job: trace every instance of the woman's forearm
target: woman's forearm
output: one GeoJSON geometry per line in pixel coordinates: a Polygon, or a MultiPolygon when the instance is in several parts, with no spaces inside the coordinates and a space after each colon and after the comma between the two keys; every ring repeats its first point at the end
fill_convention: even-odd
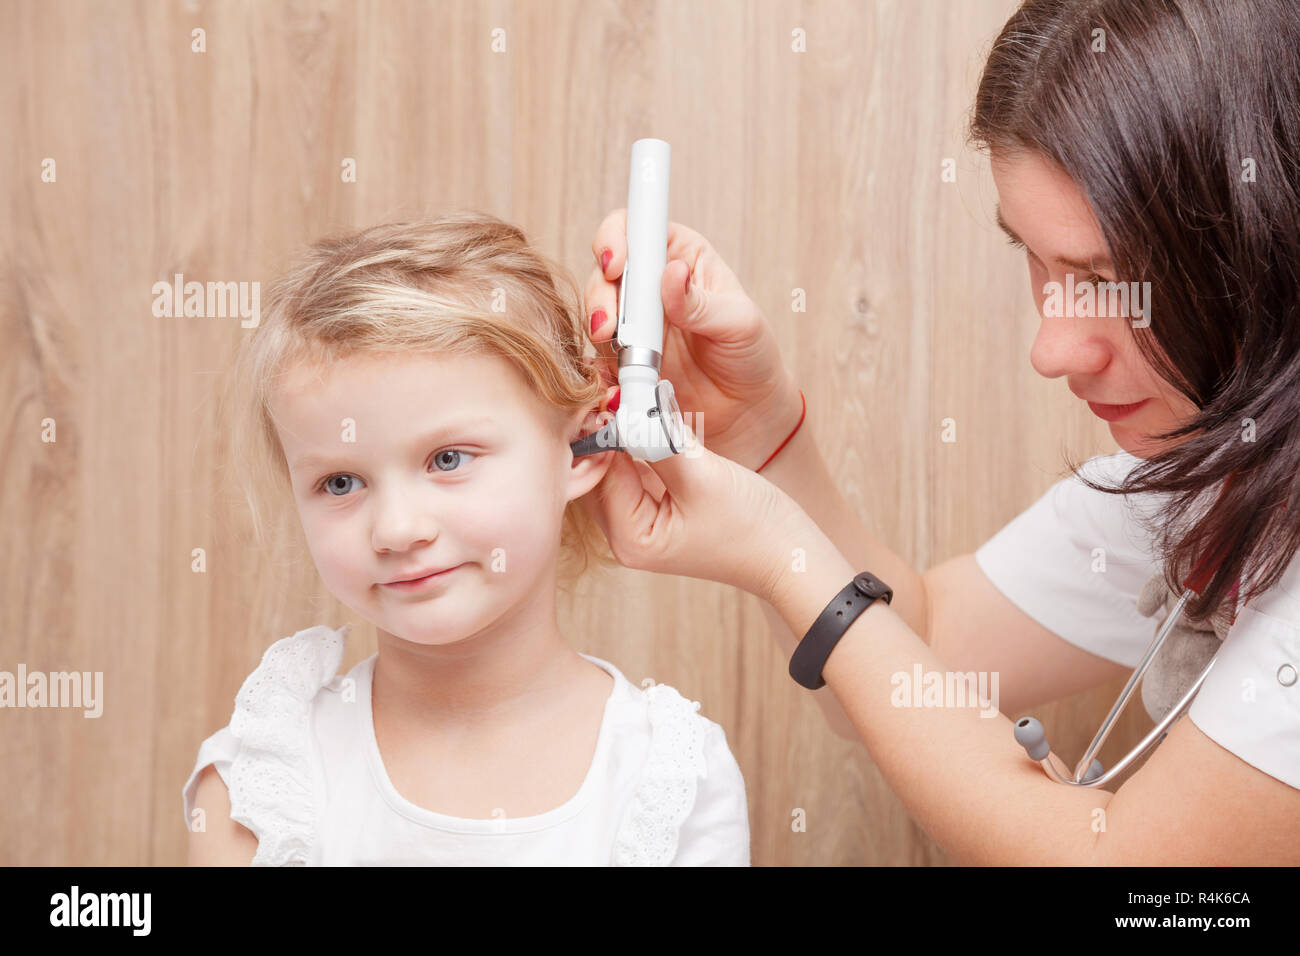
{"type": "MultiPolygon", "coordinates": [[[[1098,834],[1092,829],[1098,808],[1104,809],[1114,794],[1100,789],[1066,787],[1051,781],[1014,740],[1012,722],[998,711],[992,675],[969,675],[977,692],[957,696],[961,675],[949,675],[942,661],[889,605],[877,600],[854,621],[831,652],[822,674],[878,767],[909,813],[950,856],[960,863],[1025,865],[1093,863],[1098,834]],[[986,702],[979,696],[994,688],[986,702]]],[[[808,563],[801,572],[782,565],[754,591],[773,605],[792,631],[803,634],[835,595],[863,568],[840,553],[830,539],[807,521],[788,546],[805,548],[808,563]]]]}
{"type": "MultiPolygon", "coordinates": [[[[869,534],[858,515],[838,491],[813,437],[810,411],[792,439],[762,471],[762,475],[794,499],[859,570],[869,570],[890,585],[894,592],[892,607],[916,633],[928,639],[928,605],[922,577],[900,557],[869,534]]],[[[860,742],[857,730],[828,686],[812,693],[833,732],[844,739],[860,742]]],[[[788,661],[805,632],[793,633],[779,613],[769,605],[764,604],[764,615],[784,660],[788,661]]],[[[798,555],[790,554],[789,559],[793,567],[798,555]]]]}
{"type": "Polygon", "coordinates": [[[911,565],[869,533],[856,511],[841,495],[817,446],[813,434],[813,410],[809,409],[805,420],[789,443],[762,471],[762,475],[794,499],[859,571],[869,571],[887,583],[893,591],[892,607],[914,632],[928,640],[928,606],[923,577],[911,565]]]}
{"type": "MultiPolygon", "coordinates": [[[[922,576],[897,554],[869,533],[855,510],[840,494],[813,437],[813,411],[810,407],[805,420],[792,439],[762,471],[762,475],[794,499],[859,571],[868,571],[887,583],[893,591],[892,608],[915,633],[928,640],[927,600],[922,576]]],[[[791,554],[790,561],[795,562],[798,556],[791,554]]]]}

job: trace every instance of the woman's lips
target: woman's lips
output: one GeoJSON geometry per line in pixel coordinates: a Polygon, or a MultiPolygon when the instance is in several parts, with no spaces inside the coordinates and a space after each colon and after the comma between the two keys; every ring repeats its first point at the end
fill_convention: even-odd
{"type": "Polygon", "coordinates": [[[1087,402],[1090,409],[1095,415],[1109,422],[1115,422],[1129,416],[1147,403],[1151,399],[1145,399],[1135,403],[1124,405],[1109,405],[1092,402],[1087,402]]]}
{"type": "Polygon", "coordinates": [[[397,591],[417,591],[445,578],[458,569],[460,565],[417,579],[383,584],[383,586],[397,591]]]}

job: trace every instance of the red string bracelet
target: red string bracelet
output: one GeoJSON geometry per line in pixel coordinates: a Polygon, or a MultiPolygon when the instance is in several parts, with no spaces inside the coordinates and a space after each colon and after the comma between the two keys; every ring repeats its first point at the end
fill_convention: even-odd
{"type": "Polygon", "coordinates": [[[790,441],[798,431],[803,422],[806,415],[806,399],[801,389],[799,390],[802,406],[800,419],[790,434],[763,464],[756,469],[756,473],[761,472],[764,467],[771,462],[790,441]]]}

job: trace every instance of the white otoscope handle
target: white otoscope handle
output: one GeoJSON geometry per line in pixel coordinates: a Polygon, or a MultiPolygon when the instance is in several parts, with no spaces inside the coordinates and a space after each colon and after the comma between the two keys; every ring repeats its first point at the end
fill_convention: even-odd
{"type": "Polygon", "coordinates": [[[618,432],[623,448],[635,458],[654,462],[674,454],[659,413],[657,392],[664,335],[664,316],[660,286],[667,259],[667,236],[671,149],[667,142],[647,137],[633,142],[629,176],[626,233],[628,251],[620,288],[616,342],[619,352],[620,405],[616,414],[618,432]]]}
{"type": "MultiPolygon", "coordinates": [[[[671,150],[669,144],[661,140],[648,138],[635,141],[631,152],[626,226],[627,256],[620,289],[617,341],[619,348],[646,348],[654,353],[653,367],[658,368],[658,358],[663,346],[663,310],[660,287],[667,258],[667,236],[671,150]]],[[[631,364],[652,364],[635,354],[631,364]]]]}

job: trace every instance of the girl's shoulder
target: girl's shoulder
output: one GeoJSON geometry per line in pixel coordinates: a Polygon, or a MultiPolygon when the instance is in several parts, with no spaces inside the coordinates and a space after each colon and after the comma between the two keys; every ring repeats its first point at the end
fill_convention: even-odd
{"type": "Polygon", "coordinates": [[[313,706],[320,691],[337,686],[350,623],[336,629],[323,625],[307,628],[273,643],[239,689],[229,724],[203,742],[194,768],[182,791],[187,827],[191,824],[197,779],[205,766],[213,763],[229,790],[232,820],[248,828],[259,840],[253,865],[305,865],[314,837],[313,803],[315,787],[311,738],[313,706]]]}
{"type": "Polygon", "coordinates": [[[698,745],[713,727],[721,727],[701,714],[701,702],[684,697],[676,688],[648,678],[639,685],[632,683],[613,663],[579,651],[581,656],[610,673],[614,681],[609,703],[616,711],[614,724],[618,731],[628,736],[642,735],[648,740],[656,740],[663,749],[670,740],[677,743],[677,751],[685,758],[702,758],[702,748],[698,745]]]}
{"type": "Polygon", "coordinates": [[[259,696],[261,687],[269,684],[281,687],[300,699],[313,696],[335,676],[346,649],[347,636],[352,627],[350,623],[336,629],[320,625],[301,630],[270,645],[264,653],[258,666],[249,674],[236,697],[237,704],[241,696],[250,701],[259,696]]]}
{"type": "Polygon", "coordinates": [[[749,864],[747,805],[743,777],[727,743],[724,727],[701,714],[701,703],[683,695],[672,686],[647,680],[641,687],[629,681],[611,663],[584,653],[583,657],[611,672],[615,682],[610,701],[619,708],[612,725],[621,736],[612,746],[630,759],[616,762],[628,779],[632,794],[617,834],[612,861],[617,865],[679,865],[687,862],[749,864]]]}

